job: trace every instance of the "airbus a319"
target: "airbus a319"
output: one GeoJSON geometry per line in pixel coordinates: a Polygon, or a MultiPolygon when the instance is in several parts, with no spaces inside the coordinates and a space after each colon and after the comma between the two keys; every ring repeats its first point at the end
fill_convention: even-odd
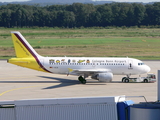
{"type": "Polygon", "coordinates": [[[127,58],[109,57],[44,57],[38,54],[22,35],[20,32],[16,31],[12,31],[11,34],[15,50],[16,56],[15,58],[8,59],[8,62],[16,65],[36,70],[56,74],[75,75],[79,76],[78,79],[82,84],[86,84],[86,78],[90,76],[91,76],[92,79],[95,79],[101,82],[111,82],[113,78],[113,75],[125,75],[127,76],[121,79],[126,80],[132,75],[138,75],[146,73],[150,71],[150,67],[146,65],[141,61],[140,60],[126,57],[127,58]]]}

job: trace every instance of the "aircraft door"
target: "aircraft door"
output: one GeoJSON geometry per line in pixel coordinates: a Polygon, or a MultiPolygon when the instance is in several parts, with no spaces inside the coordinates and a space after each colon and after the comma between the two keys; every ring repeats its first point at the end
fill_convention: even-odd
{"type": "Polygon", "coordinates": [[[133,62],[134,61],[130,60],[128,62],[128,69],[133,69],[133,62]]]}

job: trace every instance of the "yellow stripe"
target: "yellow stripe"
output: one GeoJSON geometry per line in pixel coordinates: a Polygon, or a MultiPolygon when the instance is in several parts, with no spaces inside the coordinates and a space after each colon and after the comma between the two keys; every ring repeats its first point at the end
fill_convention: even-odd
{"type": "MultiPolygon", "coordinates": [[[[1,76],[0,80],[6,80],[11,79],[15,79],[19,82],[24,82],[22,81],[18,81],[17,79],[27,78],[30,79],[28,78],[33,78],[33,76],[29,77],[30,76],[22,77],[14,76],[16,77],[6,77],[2,78],[1,76]]],[[[13,81],[0,81],[0,83],[15,82],[13,81]]],[[[28,82],[30,82],[29,80],[28,82]]]]}
{"type": "Polygon", "coordinates": [[[11,92],[17,90],[29,88],[41,86],[45,86],[43,85],[38,85],[36,86],[31,86],[18,88],[14,89],[8,90],[0,94],[0,96],[1,96],[9,92],[11,92]]]}

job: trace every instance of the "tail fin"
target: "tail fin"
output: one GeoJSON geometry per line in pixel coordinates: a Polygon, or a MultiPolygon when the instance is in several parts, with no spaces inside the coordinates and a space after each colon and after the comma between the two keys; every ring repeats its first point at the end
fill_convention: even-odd
{"type": "Polygon", "coordinates": [[[18,58],[25,58],[39,56],[38,54],[27,41],[22,35],[20,32],[16,31],[12,31],[11,33],[13,42],[14,44],[16,55],[18,58]]]}
{"type": "Polygon", "coordinates": [[[16,54],[16,58],[12,58],[8,60],[9,63],[24,67],[45,72],[51,72],[47,70],[43,65],[43,57],[38,54],[27,41],[22,35],[21,33],[17,31],[13,31],[12,33],[11,31],[11,34],[15,50],[16,54]]]}

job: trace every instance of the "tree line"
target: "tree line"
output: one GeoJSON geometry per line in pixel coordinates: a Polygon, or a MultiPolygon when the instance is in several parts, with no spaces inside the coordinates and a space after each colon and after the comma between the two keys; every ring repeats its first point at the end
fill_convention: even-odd
{"type": "Polygon", "coordinates": [[[0,27],[9,27],[7,28],[16,27],[35,27],[33,26],[42,27],[62,27],[66,28],[83,27],[91,27],[95,26],[96,27],[117,26],[124,26],[128,27],[133,26],[153,26],[160,25],[160,2],[157,2],[153,4],[148,4],[144,5],[139,3],[114,3],[99,5],[88,4],[78,3],[74,3],[70,5],[55,5],[47,6],[31,5],[9,4],[1,6],[0,7],[0,27]]]}

